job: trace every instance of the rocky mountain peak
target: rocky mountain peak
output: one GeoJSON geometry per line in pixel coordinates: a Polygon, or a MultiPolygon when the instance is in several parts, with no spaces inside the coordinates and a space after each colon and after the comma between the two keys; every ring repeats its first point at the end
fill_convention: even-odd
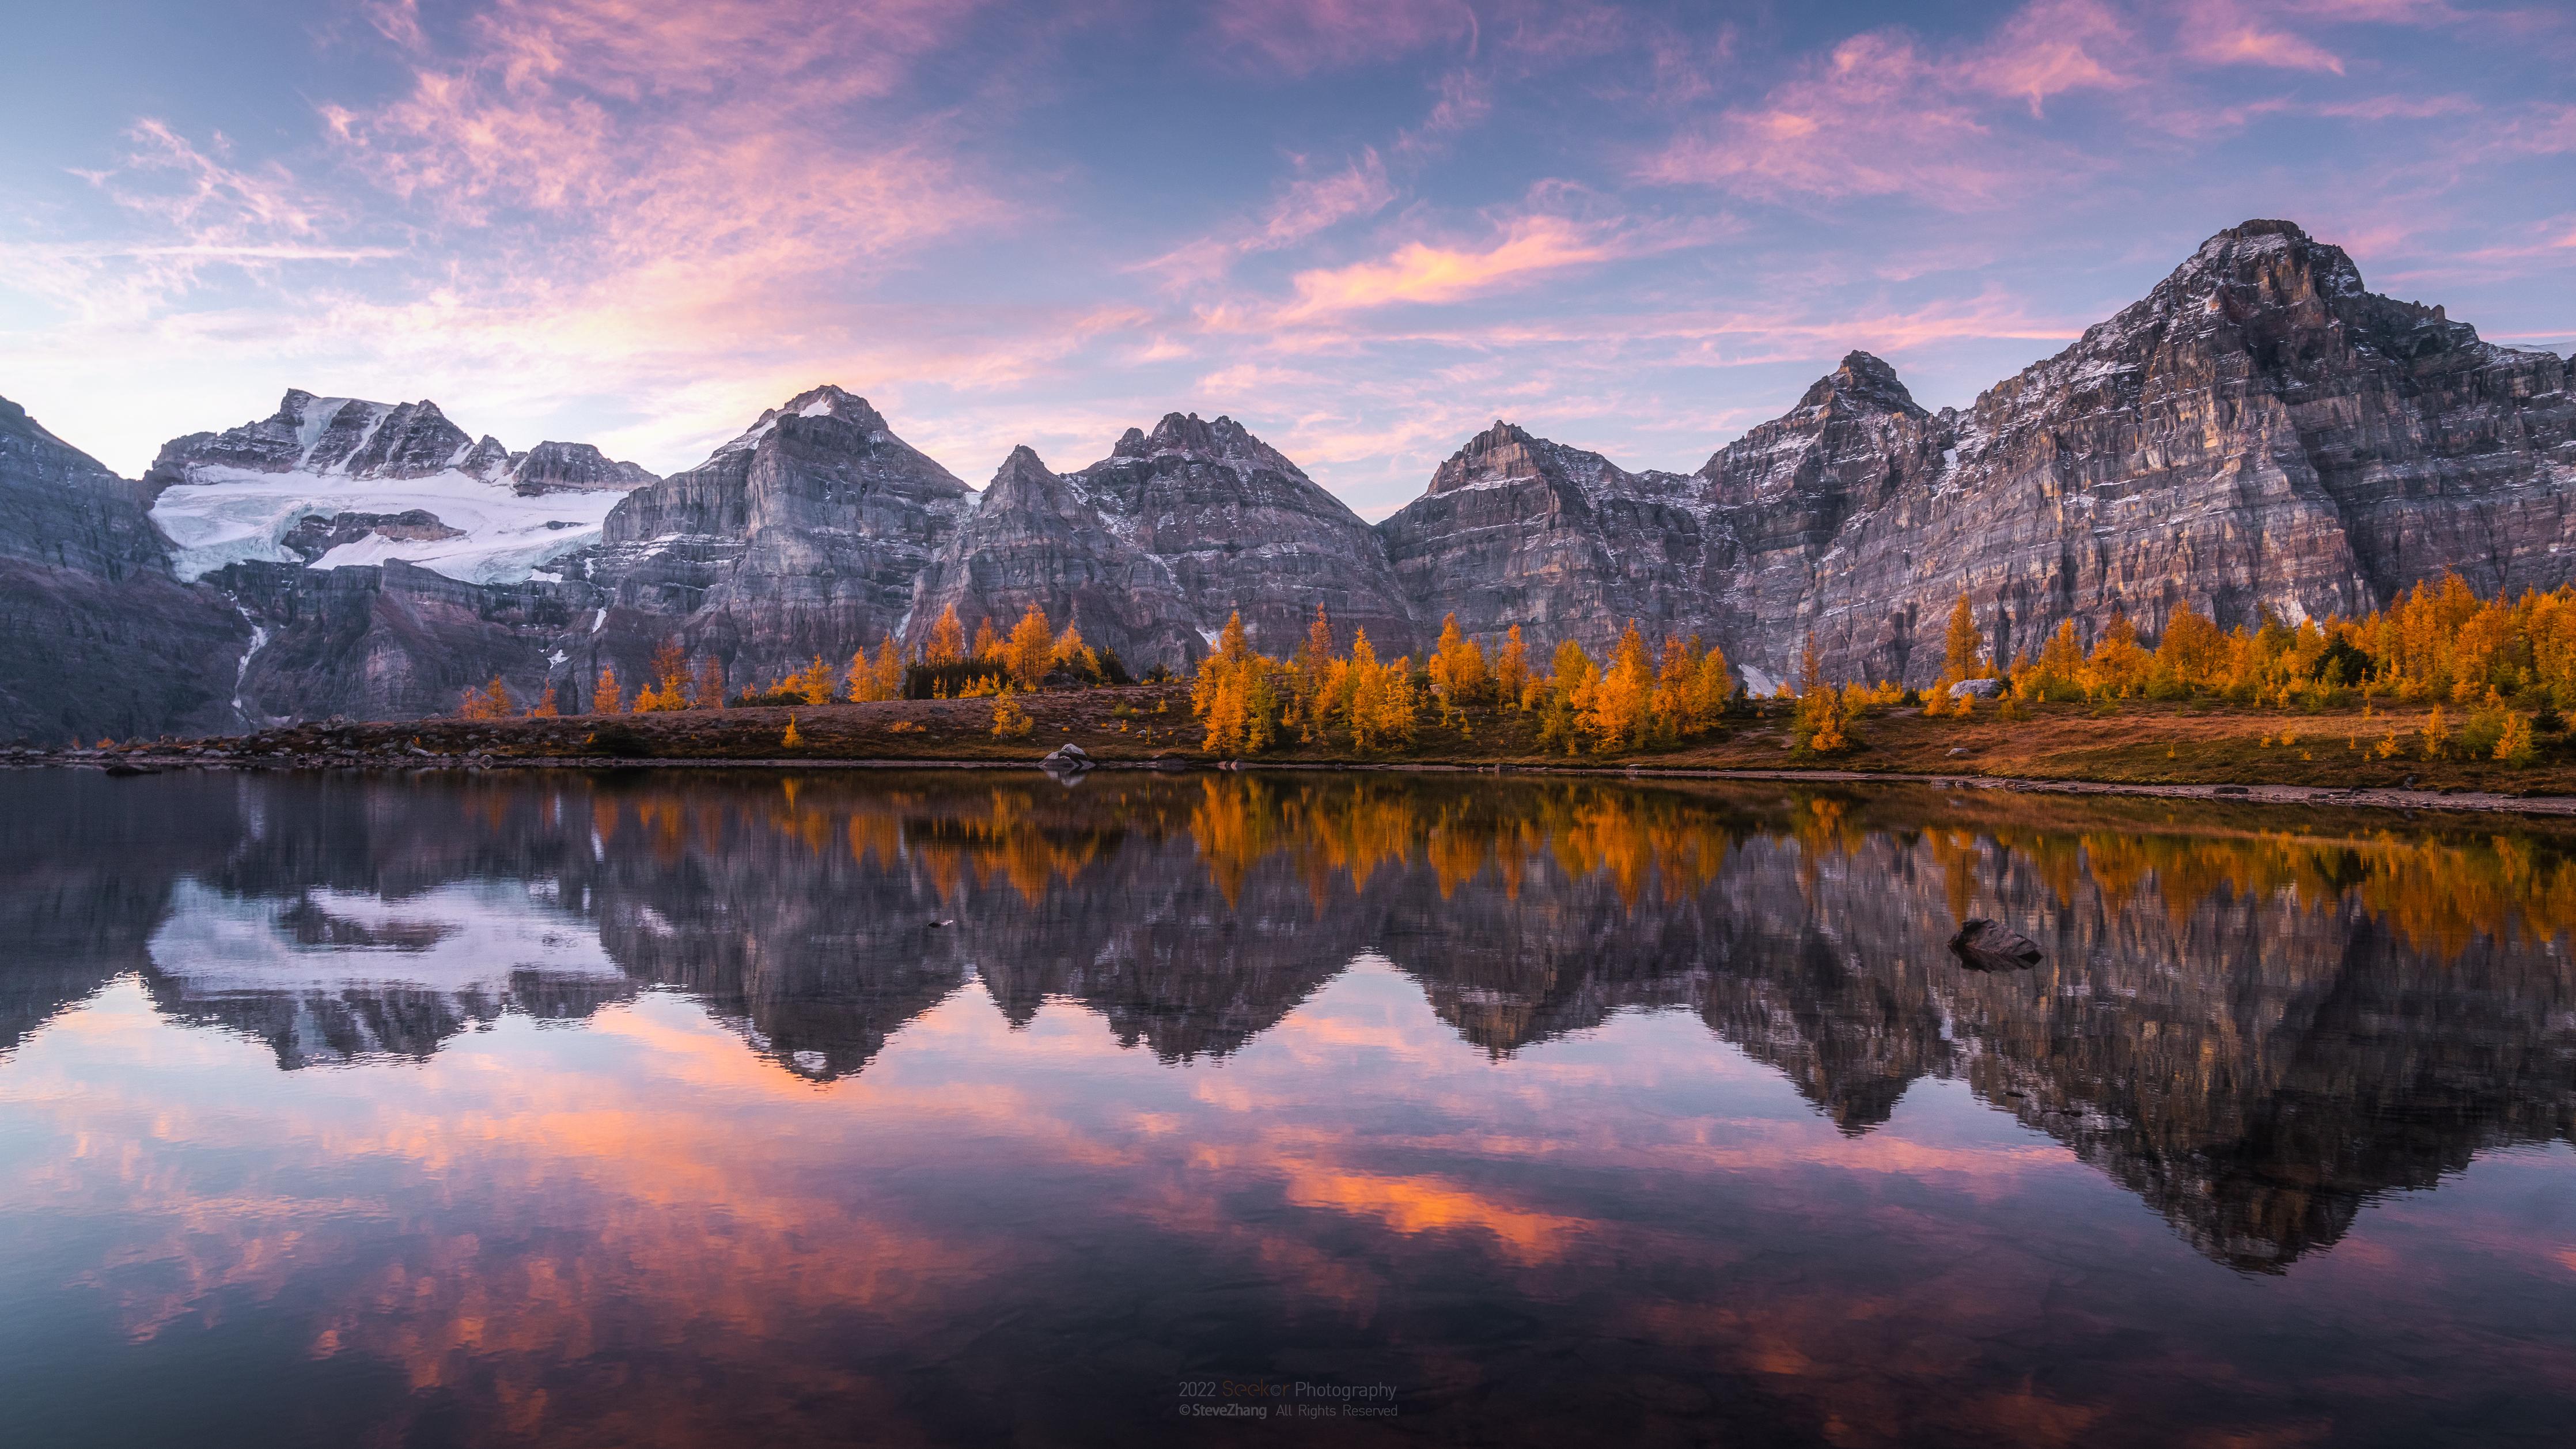
{"type": "Polygon", "coordinates": [[[1268,469],[1301,478],[1305,476],[1296,464],[1227,415],[1204,421],[1196,414],[1175,412],[1164,415],[1150,434],[1131,427],[1113,449],[1113,457],[1145,459],[1173,454],[1196,461],[1219,463],[1241,469],[1268,469]]]}
{"type": "MultiPolygon", "coordinates": [[[[594,445],[549,440],[522,454],[509,457],[507,472],[515,491],[524,496],[558,492],[602,490],[629,490],[658,481],[656,476],[637,464],[609,459],[594,445]]],[[[477,454],[495,443],[488,437],[476,446],[477,454]]]]}
{"type": "Polygon", "coordinates": [[[831,418],[868,433],[889,432],[887,421],[866,399],[833,384],[825,384],[794,395],[782,406],[764,410],[750,429],[717,448],[710,461],[727,454],[752,451],[787,418],[831,418]]]}
{"type": "Polygon", "coordinates": [[[1817,380],[1800,399],[1799,409],[1820,408],[1839,413],[1895,412],[1915,417],[1928,417],[1888,363],[1864,351],[1848,352],[1835,371],[1817,380]]]}
{"type": "Polygon", "coordinates": [[[1473,436],[1436,470],[1427,491],[1432,494],[1499,481],[1537,477],[1543,472],[1542,450],[1549,446],[1517,426],[1498,419],[1487,429],[1473,436]]]}
{"type": "Polygon", "coordinates": [[[868,430],[885,427],[885,419],[866,399],[833,384],[825,384],[794,396],[776,413],[807,417],[830,416],[868,430]]]}
{"type": "Polygon", "coordinates": [[[1051,482],[1056,476],[1039,455],[1025,443],[1015,446],[995,474],[986,492],[981,506],[988,508],[1007,498],[1016,490],[1034,483],[1051,482]]]}

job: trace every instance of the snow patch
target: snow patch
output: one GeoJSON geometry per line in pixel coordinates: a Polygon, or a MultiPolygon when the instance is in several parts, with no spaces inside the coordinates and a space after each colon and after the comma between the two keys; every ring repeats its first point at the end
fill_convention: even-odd
{"type": "Polygon", "coordinates": [[[250,714],[244,702],[242,691],[248,669],[254,657],[271,640],[269,631],[252,619],[246,609],[235,608],[252,627],[252,635],[248,646],[237,662],[236,679],[236,692],[231,701],[236,714],[248,721],[250,714]]]}
{"type": "Polygon", "coordinates": [[[353,400],[346,398],[314,399],[307,409],[298,427],[299,468],[308,461],[340,410],[353,400]]]}
{"type": "Polygon", "coordinates": [[[524,499],[509,488],[453,470],[414,480],[374,480],[308,472],[271,474],[219,467],[193,469],[188,482],[164,490],[150,514],[177,547],[172,564],[181,581],[193,581],[236,561],[299,562],[280,540],[310,514],[328,517],[347,512],[395,514],[417,509],[432,513],[462,536],[443,539],[390,539],[375,535],[331,549],[313,567],[332,568],[398,559],[471,584],[527,581],[539,567],[597,541],[609,511],[626,495],[614,490],[555,493],[524,499]]]}
{"type": "Polygon", "coordinates": [[[169,917],[148,944],[157,968],[183,981],[192,992],[337,990],[364,985],[401,984],[445,992],[505,994],[515,972],[535,970],[557,979],[623,980],[592,925],[576,914],[533,898],[522,882],[493,879],[454,883],[393,901],[371,893],[313,890],[292,898],[235,896],[183,877],[174,887],[169,917]],[[290,914],[310,911],[345,928],[334,935],[372,937],[382,945],[301,945],[290,914]]]}

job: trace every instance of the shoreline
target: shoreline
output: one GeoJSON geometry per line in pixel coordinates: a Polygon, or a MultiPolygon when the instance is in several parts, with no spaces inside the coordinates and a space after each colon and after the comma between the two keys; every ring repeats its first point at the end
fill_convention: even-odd
{"type": "MultiPolygon", "coordinates": [[[[2152,783],[1936,772],[1619,765],[1574,765],[1397,760],[1353,762],[1164,759],[1104,759],[1060,777],[1072,782],[1092,773],[1355,773],[1519,775],[1628,780],[1701,780],[1846,785],[1907,785],[2031,794],[2179,799],[2211,803],[2576,818],[2576,795],[2517,795],[2455,787],[2446,789],[2213,782],[2152,783]]],[[[421,757],[287,758],[127,752],[56,751],[0,757],[0,769],[86,769],[122,778],[197,770],[418,772],[682,770],[873,771],[1022,771],[1059,777],[1036,760],[982,759],[503,756],[424,753],[421,757]]]]}

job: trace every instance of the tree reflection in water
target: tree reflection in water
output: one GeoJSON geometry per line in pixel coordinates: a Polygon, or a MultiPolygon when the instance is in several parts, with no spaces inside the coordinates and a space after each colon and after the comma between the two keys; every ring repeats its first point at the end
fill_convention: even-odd
{"type": "MultiPolygon", "coordinates": [[[[1861,1155],[1920,1081],[1955,1082],[2148,1204],[2201,1255],[2248,1275],[2278,1275],[2345,1238],[2365,1204],[2393,1189],[2430,1188],[2496,1148],[2568,1142],[2576,1112],[2576,986],[2563,943],[2576,918],[2576,837],[2555,828],[2464,821],[2395,828],[2387,817],[1925,790],[1364,775],[1095,776],[1071,791],[1036,775],[635,773],[609,776],[8,778],[0,925],[24,952],[0,980],[0,1051],[131,978],[161,1018],[257,1038],[285,1069],[434,1060],[455,1037],[517,1017],[572,1024],[674,992],[735,1035],[780,1083],[834,1084],[885,1070],[907,1025],[956,1031],[941,1006],[981,992],[1028,1049],[1062,1049],[1046,1007],[1072,1005],[1207,1093],[1226,1090],[1219,1066],[1273,1037],[1298,1050],[1339,1016],[1291,1020],[1353,971],[1393,971],[1490,1070],[1509,1071],[1542,1044],[1588,1042],[1623,1014],[1704,1023],[1706,1053],[1730,1048],[1782,1078],[1861,1155]],[[1963,971],[1943,943],[1971,915],[2026,932],[2046,954],[2027,972],[1963,971]]],[[[1267,1174],[1270,1214],[1322,1210],[1401,1235],[1472,1229],[1525,1271],[1562,1263],[1608,1228],[1562,1205],[1505,1201],[1460,1178],[1353,1161],[1284,1103],[1267,1116],[1258,1160],[1219,1140],[1190,1148],[1202,1171],[1267,1174]]],[[[1271,1269],[1348,1304],[1378,1293],[1341,1273],[1329,1242],[1264,1240],[1271,1269]]],[[[922,1274],[974,1273],[980,1250],[914,1220],[876,1224],[922,1274]]],[[[1228,1207],[1179,1193],[1150,1208],[1201,1239],[1254,1230],[1228,1207]]],[[[1630,1329],[1674,1341],[1743,1334],[1744,1322],[1666,1306],[1630,1329]]],[[[1496,1122],[1473,1155],[1484,1162],[1562,1150],[1496,1122]]],[[[865,1373],[812,1388],[856,1393],[865,1373]]]]}

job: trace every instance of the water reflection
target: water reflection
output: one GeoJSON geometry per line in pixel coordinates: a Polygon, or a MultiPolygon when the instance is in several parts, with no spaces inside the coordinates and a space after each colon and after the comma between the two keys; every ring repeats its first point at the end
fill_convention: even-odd
{"type": "Polygon", "coordinates": [[[2343,1400],[2444,1397],[2423,1374],[2520,1375],[2536,1423],[2571,1401],[2576,1243],[2565,1150],[2576,1127],[2576,855],[2559,832],[1984,794],[1358,777],[910,777],[6,777],[0,1097],[25,1113],[24,1177],[0,1211],[92,1211],[108,1221],[79,1276],[130,1346],[292,1321],[294,1370],[412,1435],[694,1442],[758,1428],[782,1437],[1086,1439],[1060,1396],[1202,1368],[1352,1377],[1403,1370],[1418,1401],[1543,1433],[1645,1431],[1715,1412],[1795,1438],[2100,1437],[2107,1427],[2350,1426],[2343,1400]],[[2459,1177],[2481,1154],[2546,1145],[2531,1223],[2435,1233],[2450,1278],[2391,1283],[2379,1244],[2325,1273],[2368,1203],[2459,1177]],[[2328,1393],[2252,1383],[2222,1349],[2141,1334],[2153,1322],[2229,1340],[2271,1313],[2346,1311],[2404,1312],[2415,1370],[2328,1393]],[[1945,943],[1971,915],[2007,922],[2045,952],[2029,971],[1965,971],[1945,943]],[[244,1132],[237,1103],[279,1100],[224,1045],[244,1038],[313,1090],[244,1132]],[[2226,1271],[2176,1282],[2104,1184],[2226,1271]],[[398,1367],[399,1389],[321,1381],[357,1361],[398,1367]],[[2149,1370],[2201,1388],[2167,1403],[2128,1380],[2149,1370]],[[704,1402],[633,1388],[657,1373],[687,1378],[704,1402]],[[1759,1104],[1774,1081],[1806,1104],[1786,1118],[1759,1104]],[[1017,1378],[996,1342],[1056,1366],[1017,1378]]]}

